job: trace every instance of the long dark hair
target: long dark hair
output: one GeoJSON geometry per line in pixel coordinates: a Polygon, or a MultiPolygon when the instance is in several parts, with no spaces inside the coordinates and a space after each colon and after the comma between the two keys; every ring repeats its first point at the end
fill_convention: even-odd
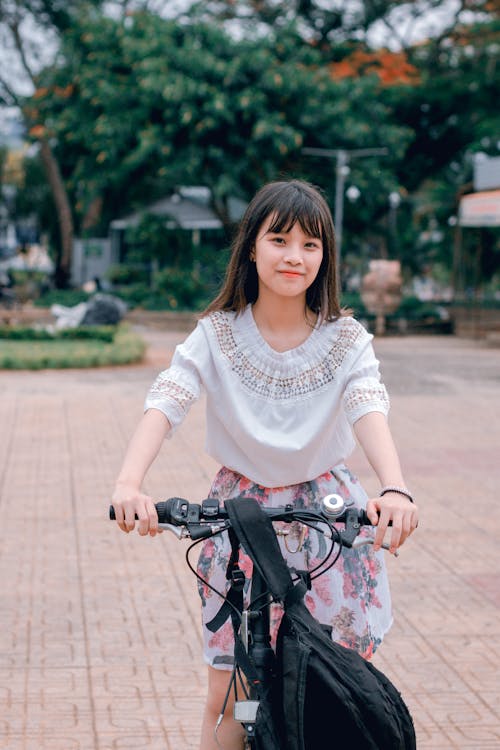
{"type": "Polygon", "coordinates": [[[255,245],[259,229],[268,217],[274,217],[268,231],[274,232],[288,232],[298,221],[304,233],[322,240],[323,256],[318,274],[306,293],[306,305],[314,312],[320,314],[323,320],[336,320],[341,314],[338,296],[335,233],[330,209],[318,189],[303,180],[291,180],[268,183],[258,191],[246,209],[232,246],[232,252],[221,291],[202,315],[221,310],[242,312],[248,304],[256,301],[258,296],[258,277],[255,263],[250,260],[250,255],[255,245]]]}

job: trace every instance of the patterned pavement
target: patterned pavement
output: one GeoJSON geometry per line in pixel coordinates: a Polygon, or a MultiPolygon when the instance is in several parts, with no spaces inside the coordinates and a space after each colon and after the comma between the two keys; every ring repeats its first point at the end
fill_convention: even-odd
{"type": "MultiPolygon", "coordinates": [[[[166,534],[153,539],[121,534],[106,518],[109,495],[128,439],[141,412],[144,391],[184,334],[143,330],[151,345],[143,366],[82,371],[0,372],[0,750],[185,750],[196,748],[205,687],[196,585],[184,562],[185,544],[166,534]]],[[[423,511],[420,527],[397,559],[389,559],[396,622],[374,662],[392,677],[406,699],[415,718],[419,749],[483,750],[500,747],[500,622],[499,533],[500,437],[500,349],[450,337],[377,339],[376,348],[392,398],[391,422],[409,482],[423,511]]],[[[159,498],[177,494],[199,500],[206,494],[217,465],[203,453],[204,412],[202,403],[196,405],[173,441],[167,441],[149,477],[146,489],[159,498]]],[[[349,463],[373,493],[378,487],[358,451],[349,463]]]]}

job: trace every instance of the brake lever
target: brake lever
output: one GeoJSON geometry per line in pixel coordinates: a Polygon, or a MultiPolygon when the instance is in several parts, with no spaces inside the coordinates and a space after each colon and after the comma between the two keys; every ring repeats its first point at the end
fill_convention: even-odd
{"type": "Polygon", "coordinates": [[[181,526],[160,522],[158,525],[158,529],[170,531],[172,533],[180,540],[185,539],[190,539],[194,541],[205,538],[208,538],[228,529],[228,525],[227,522],[215,523],[191,523],[181,526]]]}
{"type": "MultiPolygon", "coordinates": [[[[364,538],[359,538],[354,540],[351,546],[353,549],[368,545],[374,545],[374,539],[364,538]]],[[[381,546],[383,549],[389,551],[390,549],[390,545],[384,541],[381,546]]],[[[395,550],[394,554],[395,558],[399,556],[399,551],[395,550]]]]}
{"type": "Polygon", "coordinates": [[[338,531],[343,546],[352,547],[355,540],[359,533],[361,525],[359,520],[358,509],[354,507],[347,507],[345,510],[344,529],[338,531]]]}
{"type": "Polygon", "coordinates": [[[158,529],[170,531],[172,533],[180,540],[189,537],[189,532],[185,527],[177,526],[167,523],[158,523],[158,529]]]}

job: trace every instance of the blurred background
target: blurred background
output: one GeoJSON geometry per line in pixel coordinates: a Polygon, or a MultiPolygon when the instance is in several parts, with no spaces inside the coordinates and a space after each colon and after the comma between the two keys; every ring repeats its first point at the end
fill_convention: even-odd
{"type": "Polygon", "coordinates": [[[133,308],[150,310],[201,311],[220,285],[234,228],[253,192],[269,179],[305,178],[323,189],[335,218],[342,275],[342,301],[370,326],[378,313],[363,292],[363,278],[381,262],[391,261],[399,279],[394,304],[387,305],[387,330],[453,332],[485,336],[500,332],[500,139],[499,94],[500,4],[497,0],[341,1],[210,0],[195,2],[0,0],[0,280],[4,305],[76,305],[97,290],[111,291],[133,308]]]}

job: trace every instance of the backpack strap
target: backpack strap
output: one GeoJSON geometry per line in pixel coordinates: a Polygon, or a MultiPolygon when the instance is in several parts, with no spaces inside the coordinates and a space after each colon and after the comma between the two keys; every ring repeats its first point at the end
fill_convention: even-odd
{"type": "Polygon", "coordinates": [[[238,497],[225,501],[225,506],[234,531],[245,551],[249,556],[268,586],[273,598],[277,601],[283,602],[294,587],[293,581],[287,565],[283,558],[272,523],[255,499],[238,497]]]}
{"type": "Polygon", "coordinates": [[[310,588],[302,578],[288,592],[283,602],[283,606],[285,610],[300,601],[303,601],[305,595],[310,588]]]}
{"type": "Polygon", "coordinates": [[[205,625],[212,633],[220,629],[230,615],[233,623],[233,629],[237,632],[239,628],[239,622],[238,613],[243,612],[243,593],[245,578],[243,571],[239,567],[239,557],[240,543],[233,529],[231,527],[228,532],[231,548],[231,553],[226,570],[226,578],[231,584],[223,603],[214,617],[205,625]]]}

